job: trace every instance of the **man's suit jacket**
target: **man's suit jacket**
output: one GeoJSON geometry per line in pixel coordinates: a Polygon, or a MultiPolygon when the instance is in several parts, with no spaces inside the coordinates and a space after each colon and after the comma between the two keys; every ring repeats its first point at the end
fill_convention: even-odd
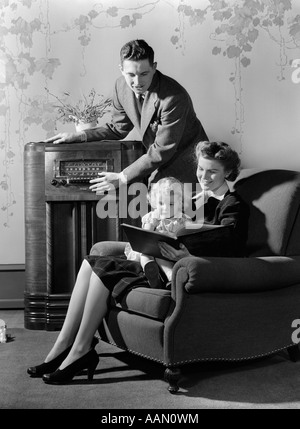
{"type": "Polygon", "coordinates": [[[112,123],[105,126],[86,131],[88,141],[124,139],[134,126],[139,133],[146,153],[123,171],[129,182],[150,176],[149,182],[153,182],[167,176],[173,176],[186,183],[197,183],[196,170],[195,145],[200,141],[207,140],[207,136],[194,110],[191,98],[185,89],[173,79],[164,75],[157,70],[149,89],[146,93],[141,114],[139,110],[137,97],[127,84],[123,76],[116,81],[113,97],[113,114],[112,123]]]}

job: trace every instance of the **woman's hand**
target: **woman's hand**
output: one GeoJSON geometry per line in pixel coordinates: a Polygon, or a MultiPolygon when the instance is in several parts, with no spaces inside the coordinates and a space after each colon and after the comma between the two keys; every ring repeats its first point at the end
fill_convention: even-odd
{"type": "Polygon", "coordinates": [[[74,133],[60,133],[44,141],[44,143],[50,143],[57,144],[64,143],[81,142],[81,132],[76,132],[74,133]]]}
{"type": "Polygon", "coordinates": [[[178,250],[164,242],[159,242],[159,246],[161,251],[162,256],[166,258],[175,262],[183,258],[183,257],[192,256],[186,247],[182,244],[180,244],[180,249],[178,250]]]}

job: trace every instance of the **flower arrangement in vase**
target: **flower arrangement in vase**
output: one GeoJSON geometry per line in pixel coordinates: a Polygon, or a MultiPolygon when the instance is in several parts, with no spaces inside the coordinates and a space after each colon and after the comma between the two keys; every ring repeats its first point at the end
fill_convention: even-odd
{"type": "MultiPolygon", "coordinates": [[[[94,87],[86,98],[83,94],[83,98],[74,104],[69,103],[61,99],[57,96],[51,93],[48,88],[44,88],[48,93],[59,101],[59,105],[53,105],[58,111],[58,118],[56,118],[64,123],[74,122],[76,131],[80,131],[89,128],[97,127],[97,120],[112,110],[110,108],[112,101],[110,98],[106,98],[100,94],[96,94],[94,87]],[[95,99],[97,95],[98,99],[95,99]]],[[[70,97],[70,92],[64,92],[65,97],[70,97]]]]}

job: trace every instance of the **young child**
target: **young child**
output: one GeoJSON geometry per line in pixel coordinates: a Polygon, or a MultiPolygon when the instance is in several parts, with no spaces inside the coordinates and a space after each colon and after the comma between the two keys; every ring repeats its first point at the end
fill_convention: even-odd
{"type": "MultiPolygon", "coordinates": [[[[151,206],[152,210],[142,217],[142,228],[147,230],[156,231],[171,236],[175,237],[177,232],[184,227],[189,219],[183,212],[184,208],[183,201],[183,183],[172,177],[168,177],[160,180],[152,185],[148,193],[148,200],[151,206]]],[[[133,251],[129,243],[125,247],[125,254],[129,260],[139,260],[150,285],[153,289],[163,287],[163,284],[171,281],[174,262],[150,256],[133,251]]]]}

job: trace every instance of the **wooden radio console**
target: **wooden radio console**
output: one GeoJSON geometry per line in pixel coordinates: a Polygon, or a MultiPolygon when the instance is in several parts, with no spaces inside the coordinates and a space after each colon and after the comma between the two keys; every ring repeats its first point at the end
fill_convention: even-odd
{"type": "Polygon", "coordinates": [[[100,171],[111,171],[120,172],[143,154],[142,142],[130,141],[102,141],[100,142],[62,144],[29,143],[25,145],[24,158],[25,190],[25,234],[26,266],[25,305],[25,329],[54,330],[60,329],[64,320],[77,273],[83,258],[95,242],[106,240],[123,240],[119,217],[102,219],[97,217],[96,206],[100,198],[89,189],[89,179],[96,177],[100,171]]]}

